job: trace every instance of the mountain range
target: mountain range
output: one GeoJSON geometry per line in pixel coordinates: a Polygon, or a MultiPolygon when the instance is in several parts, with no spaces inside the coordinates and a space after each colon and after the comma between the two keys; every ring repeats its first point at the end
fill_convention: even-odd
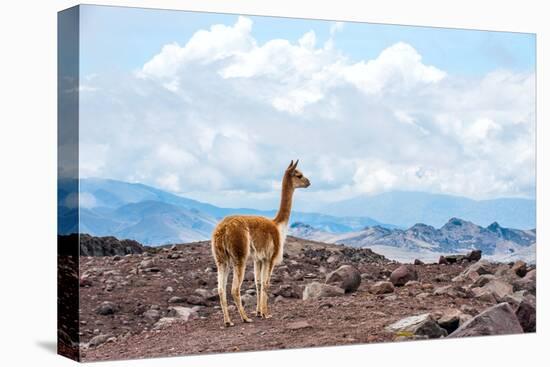
{"type": "MultiPolygon", "coordinates": [[[[332,204],[321,212],[292,211],[290,233],[302,238],[331,243],[339,243],[359,247],[368,246],[391,258],[389,252],[401,251],[392,258],[402,255],[423,254],[432,258],[437,253],[457,252],[473,248],[480,248],[487,254],[501,253],[512,257],[514,253],[531,255],[527,248],[535,243],[534,217],[534,201],[519,199],[500,199],[481,202],[459,197],[421,193],[392,192],[368,198],[360,197],[354,202],[348,200],[332,204]],[[501,226],[500,217],[507,223],[517,223],[517,226],[501,226]],[[451,213],[464,213],[464,217],[454,216],[450,221],[451,213]],[[403,225],[412,221],[413,225],[403,225]]],[[[60,181],[58,187],[59,233],[66,234],[79,232],[97,236],[113,236],[135,240],[143,244],[156,246],[171,243],[183,243],[208,239],[216,223],[226,215],[235,214],[259,215],[273,217],[276,210],[259,210],[247,208],[225,208],[183,197],[143,184],[96,178],[83,178],[79,183],[81,193],[77,196],[70,190],[77,186],[71,181],[60,181]],[[78,208],[81,222],[75,223],[73,219],[78,208]],[[75,196],[79,198],[79,208],[75,204],[75,196]]]]}
{"type": "MultiPolygon", "coordinates": [[[[233,214],[259,215],[271,217],[275,216],[276,210],[258,210],[247,208],[223,208],[191,199],[175,195],[146,185],[106,179],[87,178],[80,180],[80,220],[79,227],[69,220],[74,209],[70,187],[76,187],[69,182],[60,182],[58,189],[59,217],[60,222],[59,226],[61,234],[73,233],[78,231],[96,236],[113,236],[135,240],[148,245],[161,245],[169,243],[182,243],[208,239],[216,223],[225,216],[233,214]]],[[[369,217],[333,216],[320,213],[293,212],[290,220],[304,222],[314,226],[318,229],[333,233],[342,233],[361,229],[367,226],[379,225],[388,228],[395,228],[394,225],[381,223],[369,217]]]]}
{"type": "Polygon", "coordinates": [[[407,229],[390,229],[379,226],[369,226],[361,230],[340,234],[329,233],[315,228],[305,223],[293,223],[290,228],[289,234],[311,240],[329,243],[342,244],[355,247],[368,247],[384,255],[394,259],[398,257],[411,261],[411,257],[416,258],[419,254],[425,259],[435,260],[441,254],[463,253],[473,249],[480,249],[484,254],[499,257],[514,258],[514,254],[523,259],[533,262],[535,257],[536,229],[524,230],[505,228],[495,222],[486,227],[483,227],[459,218],[451,218],[440,228],[420,223],[414,225],[407,229]]]}

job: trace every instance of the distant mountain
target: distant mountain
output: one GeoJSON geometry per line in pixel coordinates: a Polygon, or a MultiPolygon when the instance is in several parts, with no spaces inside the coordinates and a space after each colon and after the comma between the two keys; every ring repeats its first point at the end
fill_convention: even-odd
{"type": "MultiPolygon", "coordinates": [[[[146,185],[106,179],[88,178],[80,180],[80,232],[98,236],[113,236],[132,239],[148,245],[189,242],[209,239],[211,232],[218,221],[225,216],[232,214],[261,215],[271,217],[275,216],[275,210],[268,211],[245,208],[223,208],[166,192],[146,185]]],[[[358,230],[367,226],[375,225],[396,228],[390,224],[384,224],[367,217],[353,217],[347,216],[339,217],[316,213],[293,212],[291,220],[305,222],[320,230],[332,233],[340,233],[358,230]]],[[[74,184],[61,182],[59,189],[59,226],[61,233],[68,234],[77,230],[77,224],[71,221],[76,210],[71,208],[71,193],[64,187],[75,187],[74,184]]]]}
{"type": "Polygon", "coordinates": [[[512,257],[513,253],[518,253],[526,257],[530,257],[535,249],[536,230],[521,230],[501,227],[497,222],[493,223],[486,228],[458,218],[452,218],[440,228],[424,224],[416,224],[407,229],[390,229],[377,226],[367,227],[359,231],[340,234],[333,234],[321,231],[303,223],[292,223],[289,234],[312,240],[341,244],[350,246],[375,248],[379,251],[385,247],[396,248],[414,254],[419,253],[432,254],[431,258],[448,253],[461,253],[474,249],[481,249],[485,255],[495,255],[512,257]]]}
{"type": "Polygon", "coordinates": [[[493,222],[497,222],[507,227],[527,229],[536,227],[536,207],[535,200],[512,198],[507,198],[479,201],[457,196],[416,192],[393,191],[371,196],[361,196],[347,200],[316,207],[315,210],[331,215],[340,216],[363,216],[375,218],[380,221],[403,227],[409,227],[417,223],[423,223],[437,227],[442,226],[451,217],[457,217],[486,226],[493,222]]]}

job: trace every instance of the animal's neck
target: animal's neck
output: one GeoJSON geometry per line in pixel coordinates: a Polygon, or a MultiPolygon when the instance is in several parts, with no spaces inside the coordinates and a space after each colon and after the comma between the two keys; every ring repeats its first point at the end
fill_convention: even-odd
{"type": "Polygon", "coordinates": [[[283,179],[282,188],[281,198],[279,210],[273,221],[278,224],[284,223],[288,223],[290,216],[292,204],[292,199],[294,190],[291,183],[289,179],[288,179],[286,175],[283,179]]]}

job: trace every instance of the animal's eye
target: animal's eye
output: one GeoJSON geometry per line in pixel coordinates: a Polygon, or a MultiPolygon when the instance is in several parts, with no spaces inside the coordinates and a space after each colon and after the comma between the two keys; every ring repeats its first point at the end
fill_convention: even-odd
{"type": "Polygon", "coordinates": [[[295,176],[298,178],[302,178],[302,174],[299,174],[295,176]]]}

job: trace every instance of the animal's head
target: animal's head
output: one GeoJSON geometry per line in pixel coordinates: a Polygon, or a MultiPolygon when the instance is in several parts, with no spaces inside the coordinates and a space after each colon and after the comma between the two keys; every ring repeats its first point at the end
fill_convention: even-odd
{"type": "Polygon", "coordinates": [[[296,162],[292,161],[286,170],[285,175],[288,179],[294,189],[299,188],[306,188],[310,186],[310,182],[308,178],[304,176],[302,172],[297,169],[298,161],[300,160],[296,160],[296,162]]]}

